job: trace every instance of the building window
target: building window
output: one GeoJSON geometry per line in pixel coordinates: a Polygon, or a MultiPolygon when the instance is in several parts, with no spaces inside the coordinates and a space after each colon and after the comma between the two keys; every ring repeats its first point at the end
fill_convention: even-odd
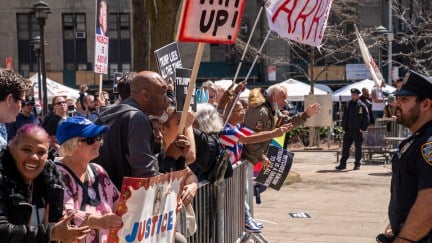
{"type": "Polygon", "coordinates": [[[39,35],[39,28],[33,14],[27,13],[18,13],[16,16],[17,22],[18,56],[18,70],[21,74],[25,76],[29,76],[29,72],[37,72],[37,59],[35,53],[31,44],[31,40],[35,37],[39,35]]]}
{"type": "Polygon", "coordinates": [[[114,77],[114,72],[127,72],[131,71],[131,36],[130,13],[110,13],[109,20],[109,29],[108,33],[109,39],[109,76],[111,81],[114,77]]]}
{"type": "Polygon", "coordinates": [[[63,25],[63,50],[64,66],[64,70],[80,71],[89,70],[89,66],[90,66],[87,62],[87,43],[86,22],[86,18],[85,14],[77,13],[66,13],[62,15],[63,25]]]}

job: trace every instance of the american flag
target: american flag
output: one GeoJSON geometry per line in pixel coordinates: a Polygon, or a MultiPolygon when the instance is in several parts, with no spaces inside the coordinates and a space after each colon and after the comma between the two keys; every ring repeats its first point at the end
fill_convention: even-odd
{"type": "Polygon", "coordinates": [[[240,125],[234,126],[227,124],[224,128],[220,136],[220,141],[222,145],[226,150],[230,157],[230,161],[232,164],[236,164],[239,160],[240,159],[243,148],[243,144],[237,142],[241,136],[249,136],[254,133],[254,131],[245,127],[241,127],[240,125]]]}

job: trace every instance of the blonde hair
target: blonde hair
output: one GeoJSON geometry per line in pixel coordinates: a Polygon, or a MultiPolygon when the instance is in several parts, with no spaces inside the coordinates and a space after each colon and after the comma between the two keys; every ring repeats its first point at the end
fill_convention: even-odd
{"type": "Polygon", "coordinates": [[[60,156],[63,157],[70,157],[77,148],[80,142],[80,137],[75,137],[71,138],[66,141],[61,145],[60,146],[58,151],[60,156]]]}

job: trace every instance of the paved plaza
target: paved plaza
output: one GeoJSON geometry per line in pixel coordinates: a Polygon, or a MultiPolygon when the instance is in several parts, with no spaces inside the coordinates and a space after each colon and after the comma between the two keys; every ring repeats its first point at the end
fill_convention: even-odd
{"type": "Polygon", "coordinates": [[[373,162],[363,164],[360,170],[353,171],[353,159],[349,158],[347,166],[348,170],[340,172],[335,170],[336,162],[336,153],[314,152],[297,152],[294,157],[294,161],[291,171],[290,179],[298,182],[284,186],[278,192],[270,188],[261,194],[262,204],[254,205],[255,218],[266,225],[262,233],[270,243],[309,243],[313,242],[350,243],[364,243],[375,242],[375,236],[382,231],[388,223],[387,212],[389,197],[389,186],[391,178],[391,164],[384,165],[383,160],[377,157],[373,162]],[[301,212],[309,214],[312,218],[293,218],[289,214],[301,212]]]}

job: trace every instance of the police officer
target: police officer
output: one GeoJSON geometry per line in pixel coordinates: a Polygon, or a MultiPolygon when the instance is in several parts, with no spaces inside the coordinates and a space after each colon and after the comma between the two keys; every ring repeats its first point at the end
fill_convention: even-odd
{"type": "Polygon", "coordinates": [[[432,242],[432,149],[432,78],[410,71],[405,78],[405,83],[396,94],[397,98],[395,106],[395,113],[397,117],[397,122],[409,128],[412,133],[412,135],[403,141],[399,146],[398,152],[392,157],[392,170],[391,193],[388,216],[389,215],[390,226],[386,230],[384,235],[394,239],[393,243],[406,242],[432,242]]]}
{"type": "Polygon", "coordinates": [[[367,108],[365,104],[359,99],[360,91],[356,88],[351,88],[351,101],[349,101],[346,109],[343,115],[342,126],[345,132],[344,134],[343,141],[342,158],[341,156],[340,164],[335,168],[338,170],[342,170],[346,169],[346,162],[349,156],[350,147],[354,141],[355,147],[355,164],[353,170],[360,170],[360,162],[362,154],[363,131],[367,129],[369,122],[369,116],[367,108]]]}

